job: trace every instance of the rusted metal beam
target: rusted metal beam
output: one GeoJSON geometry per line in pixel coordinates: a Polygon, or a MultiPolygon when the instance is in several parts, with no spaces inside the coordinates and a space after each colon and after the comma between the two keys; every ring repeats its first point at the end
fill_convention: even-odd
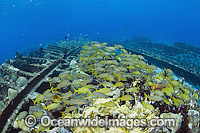
{"type": "Polygon", "coordinates": [[[58,65],[65,62],[63,59],[60,59],[56,61],[48,67],[46,68],[42,71],[36,76],[34,77],[28,82],[26,87],[12,100],[11,101],[2,113],[1,117],[0,118],[0,132],[2,132],[4,128],[4,127],[8,121],[9,117],[13,114],[14,110],[16,109],[18,105],[27,95],[28,94],[31,92],[32,88],[38,84],[46,75],[58,65]]]}

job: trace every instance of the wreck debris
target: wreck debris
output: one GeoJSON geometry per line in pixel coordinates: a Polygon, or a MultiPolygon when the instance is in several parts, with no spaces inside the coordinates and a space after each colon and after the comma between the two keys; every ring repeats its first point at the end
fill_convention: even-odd
{"type": "MultiPolygon", "coordinates": [[[[1,96],[4,96],[0,99],[6,100],[8,96],[9,98],[9,102],[8,100],[5,107],[5,104],[1,110],[1,114],[2,114],[0,118],[2,120],[0,126],[0,130],[6,131],[11,122],[16,114],[25,102],[26,102],[28,93],[31,93],[37,89],[38,85],[42,84],[42,82],[46,82],[46,75],[52,74],[51,70],[55,71],[55,67],[56,69],[57,67],[59,71],[60,64],[59,66],[60,63],[64,64],[69,63],[67,62],[71,59],[67,58],[65,62],[60,55],[53,59],[46,59],[42,57],[42,58],[36,56],[34,57],[25,57],[18,53],[15,60],[9,60],[5,63],[0,66],[1,75],[3,78],[1,82],[5,84],[6,85],[1,84],[2,88],[1,92],[8,92],[8,93],[1,96]],[[26,67],[29,66],[29,69],[26,67]],[[9,119],[9,121],[6,120],[9,119]],[[10,89],[13,88],[15,89],[10,89]]],[[[66,49],[56,47],[59,49],[63,49],[61,50],[64,51],[63,55],[66,54],[68,58],[70,53],[74,53],[74,50],[77,50],[78,47],[74,49],[70,49],[66,50],[66,49]]],[[[54,45],[55,50],[57,50],[55,46],[54,45]]],[[[46,52],[48,52],[48,48],[47,46],[47,50],[46,52]]],[[[45,56],[45,54],[44,49],[43,52],[45,56]]]]}
{"type": "MultiPolygon", "coordinates": [[[[161,72],[156,72],[157,67],[149,64],[145,62],[145,56],[133,54],[124,49],[121,45],[110,46],[106,43],[95,42],[84,43],[78,57],[74,55],[75,51],[80,50],[80,46],[70,51],[64,50],[64,54],[56,54],[56,52],[61,51],[62,47],[52,46],[50,45],[47,50],[39,50],[48,53],[43,55],[41,61],[37,56],[36,60],[40,63],[31,63],[37,72],[35,76],[27,78],[28,82],[27,84],[11,102],[2,113],[3,115],[0,119],[9,120],[5,125],[0,125],[2,131],[6,131],[11,123],[15,128],[19,128],[24,131],[45,131],[49,130],[54,131],[71,131],[75,132],[86,131],[112,132],[116,131],[127,132],[131,131],[136,132],[142,131],[151,132],[159,130],[164,131],[170,131],[175,132],[184,128],[181,126],[184,125],[187,130],[190,130],[191,124],[189,126],[188,116],[187,112],[192,109],[197,111],[198,93],[183,85],[185,84],[173,79],[173,72],[168,69],[161,72]],[[113,118],[144,118],[148,120],[162,118],[175,118],[178,122],[175,128],[168,127],[166,128],[148,127],[135,127],[132,129],[121,128],[89,127],[84,128],[78,127],[62,128],[57,128],[43,127],[38,123],[31,129],[24,126],[21,122],[24,122],[25,114],[30,114],[40,118],[44,115],[48,115],[52,118],[93,118],[97,116],[113,118]],[[9,110],[14,114],[9,115],[4,112],[9,110]],[[43,58],[48,54],[48,59],[43,58]]],[[[18,59],[24,59],[24,57],[18,54],[18,59]]],[[[67,49],[64,42],[60,45],[67,49]]],[[[17,72],[15,81],[20,77],[17,72]]],[[[191,120],[192,126],[197,126],[193,124],[192,117],[191,120]]],[[[33,56],[29,59],[33,60],[33,56]]]]}

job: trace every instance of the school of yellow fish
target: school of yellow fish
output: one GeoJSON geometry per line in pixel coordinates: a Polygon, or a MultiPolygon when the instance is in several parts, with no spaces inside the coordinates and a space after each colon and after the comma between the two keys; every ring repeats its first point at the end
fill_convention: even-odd
{"type": "MultiPolygon", "coordinates": [[[[183,105],[191,106],[191,100],[194,104],[193,110],[196,106],[197,108],[198,94],[193,89],[188,86],[181,83],[173,78],[173,72],[169,69],[165,69],[159,73],[155,73],[157,66],[146,64],[144,56],[133,54],[124,49],[122,45],[109,46],[107,43],[100,43],[95,41],[83,45],[79,55],[78,54],[79,60],[73,69],[72,69],[60,74],[58,77],[54,77],[49,81],[51,89],[47,89],[43,94],[39,94],[33,101],[34,105],[43,109],[32,113],[38,118],[45,114],[45,111],[55,112],[59,112],[62,114],[61,118],[87,118],[89,115],[91,118],[99,115],[102,116],[108,116],[120,118],[125,115],[128,118],[144,118],[148,120],[155,118],[159,118],[160,114],[159,107],[155,108],[154,103],[171,107],[175,107],[177,108],[183,105]],[[163,85],[159,89],[159,84],[163,85]]],[[[154,131],[156,127],[134,127],[132,130],[120,127],[109,128],[101,127],[70,127],[75,132],[85,132],[83,133],[97,132],[150,132],[154,131]]],[[[35,131],[42,131],[49,130],[49,127],[43,127],[40,124],[35,131]]],[[[18,123],[17,127],[20,128],[20,124],[23,119],[19,119],[20,113],[14,124],[18,123]]],[[[20,129],[28,132],[30,129],[24,127],[20,129]]],[[[175,131],[178,130],[178,126],[172,129],[175,131]]],[[[181,120],[176,124],[180,124],[182,120],[181,120]]]]}

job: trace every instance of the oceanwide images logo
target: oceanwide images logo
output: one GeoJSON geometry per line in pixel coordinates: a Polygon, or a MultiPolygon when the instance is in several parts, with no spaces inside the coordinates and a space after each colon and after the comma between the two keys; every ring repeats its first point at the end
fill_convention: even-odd
{"type": "MultiPolygon", "coordinates": [[[[48,116],[42,116],[40,120],[40,123],[43,127],[47,127],[51,126],[56,127],[121,127],[126,128],[129,130],[133,129],[135,127],[142,127],[151,126],[153,127],[158,126],[163,127],[161,126],[170,127],[174,127],[176,126],[176,122],[175,119],[152,119],[148,121],[146,120],[148,119],[130,119],[132,118],[126,119],[122,119],[124,118],[118,119],[109,119],[108,115],[107,117],[106,115],[104,119],[102,118],[100,118],[97,116],[92,119],[91,118],[81,119],[73,119],[69,118],[59,119],[52,119],[48,116]]],[[[25,119],[25,123],[27,127],[34,127],[36,124],[36,117],[33,115],[28,115],[25,119]]]]}
{"type": "Polygon", "coordinates": [[[25,125],[30,128],[35,126],[36,124],[36,117],[33,115],[27,115],[24,122],[25,122],[25,125]]]}

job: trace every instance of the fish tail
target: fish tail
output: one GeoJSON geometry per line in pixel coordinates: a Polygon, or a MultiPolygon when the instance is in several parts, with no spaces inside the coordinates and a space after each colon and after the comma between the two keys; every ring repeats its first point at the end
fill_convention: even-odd
{"type": "Polygon", "coordinates": [[[48,108],[47,107],[43,107],[44,110],[48,108]]]}
{"type": "Polygon", "coordinates": [[[52,85],[51,89],[53,92],[54,89],[52,85]]]}
{"type": "Polygon", "coordinates": [[[88,98],[91,94],[91,93],[90,91],[88,94],[88,98]]]}
{"type": "Polygon", "coordinates": [[[146,95],[148,94],[144,93],[144,99],[148,96],[146,95]]]}
{"type": "Polygon", "coordinates": [[[118,98],[116,101],[120,100],[122,98],[118,98]]]}
{"type": "Polygon", "coordinates": [[[65,112],[63,111],[59,111],[62,115],[62,117],[65,112]]]}
{"type": "Polygon", "coordinates": [[[36,102],[35,100],[31,100],[34,102],[34,106],[36,102]]]}
{"type": "Polygon", "coordinates": [[[62,101],[64,102],[64,106],[65,106],[67,102],[66,101],[62,101]]]}
{"type": "Polygon", "coordinates": [[[77,90],[74,88],[73,88],[75,92],[78,92],[78,90],[77,90]]]}
{"type": "Polygon", "coordinates": [[[61,99],[62,97],[58,95],[57,94],[58,99],[61,99]]]}

